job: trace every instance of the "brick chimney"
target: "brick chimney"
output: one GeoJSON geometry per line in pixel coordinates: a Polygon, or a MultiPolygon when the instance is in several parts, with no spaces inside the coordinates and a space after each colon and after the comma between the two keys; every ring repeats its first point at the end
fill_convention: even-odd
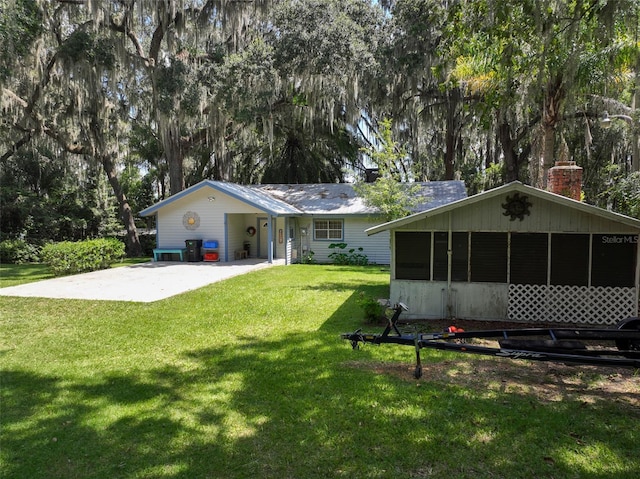
{"type": "Polygon", "coordinates": [[[580,202],[581,197],[582,175],[582,167],[577,166],[575,161],[556,161],[555,166],[549,169],[547,187],[548,191],[571,198],[580,202]]]}

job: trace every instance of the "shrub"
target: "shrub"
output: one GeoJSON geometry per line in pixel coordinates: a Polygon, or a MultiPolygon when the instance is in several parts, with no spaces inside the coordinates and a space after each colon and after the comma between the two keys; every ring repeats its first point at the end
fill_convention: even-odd
{"type": "Polygon", "coordinates": [[[0,242],[0,263],[8,263],[19,264],[39,261],[39,247],[22,240],[14,239],[12,240],[5,240],[0,242]]]}
{"type": "Polygon", "coordinates": [[[139,234],[139,240],[142,248],[142,252],[143,256],[149,257],[153,257],[153,249],[156,248],[156,234],[139,234]]]}
{"type": "Polygon", "coordinates": [[[315,255],[314,251],[309,250],[308,252],[302,255],[300,259],[300,263],[305,264],[315,264],[316,262],[314,255],[315,255]]]}
{"type": "Polygon", "coordinates": [[[48,265],[56,276],[93,271],[107,268],[113,263],[125,257],[125,245],[120,241],[114,238],[88,240],[79,242],[64,242],[49,244],[42,249],[42,261],[48,265]]]}
{"type": "Polygon", "coordinates": [[[346,251],[347,243],[333,243],[329,245],[329,249],[337,249],[340,251],[334,251],[327,256],[337,265],[368,265],[368,257],[362,253],[363,249],[362,247],[357,248],[351,248],[346,251]]]}
{"type": "Polygon", "coordinates": [[[385,308],[382,303],[375,298],[369,296],[362,292],[360,292],[358,297],[356,301],[359,306],[363,309],[364,313],[365,319],[370,322],[376,322],[383,318],[385,312],[385,308]]]}

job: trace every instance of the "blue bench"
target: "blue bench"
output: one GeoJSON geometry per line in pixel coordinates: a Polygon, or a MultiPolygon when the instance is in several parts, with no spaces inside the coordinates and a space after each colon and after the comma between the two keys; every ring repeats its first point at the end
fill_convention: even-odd
{"type": "Polygon", "coordinates": [[[153,251],[154,261],[156,262],[160,261],[159,257],[163,254],[180,254],[180,262],[184,261],[184,257],[187,251],[187,248],[154,248],[153,251]]]}

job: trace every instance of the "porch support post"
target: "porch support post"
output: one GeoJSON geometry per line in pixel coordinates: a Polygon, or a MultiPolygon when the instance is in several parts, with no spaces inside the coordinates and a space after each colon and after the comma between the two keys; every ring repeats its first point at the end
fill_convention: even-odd
{"type": "Polygon", "coordinates": [[[452,239],[452,213],[450,210],[448,213],[448,239],[447,243],[448,247],[447,252],[447,287],[446,304],[447,318],[451,318],[453,309],[452,298],[452,246],[453,248],[452,239]]]}
{"type": "Polygon", "coordinates": [[[273,263],[273,255],[274,243],[272,223],[272,216],[273,215],[269,214],[267,220],[267,224],[268,236],[267,240],[268,256],[268,263],[273,263]]]}
{"type": "Polygon", "coordinates": [[[229,249],[228,244],[229,246],[228,229],[228,213],[224,213],[223,227],[224,249],[224,257],[223,261],[226,262],[224,263],[229,262],[229,249]]]}
{"type": "Polygon", "coordinates": [[[448,228],[447,251],[447,290],[449,295],[451,290],[452,284],[452,225],[451,212],[448,212],[448,228]]]}

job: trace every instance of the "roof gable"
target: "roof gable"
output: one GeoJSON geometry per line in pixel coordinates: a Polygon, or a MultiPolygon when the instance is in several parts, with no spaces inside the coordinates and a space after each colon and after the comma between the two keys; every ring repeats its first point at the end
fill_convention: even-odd
{"type": "Polygon", "coordinates": [[[275,216],[301,214],[301,212],[289,204],[271,196],[244,186],[232,183],[208,180],[203,181],[163,200],[141,211],[139,216],[150,216],[154,214],[162,208],[178,200],[186,197],[203,188],[209,188],[214,191],[218,191],[275,216]]]}
{"type": "Polygon", "coordinates": [[[498,196],[516,192],[548,201],[569,208],[640,230],[640,220],[577,201],[563,196],[523,184],[516,181],[481,193],[428,210],[419,212],[400,219],[389,222],[367,229],[366,233],[370,235],[397,228],[428,218],[492,199],[498,196]]]}

